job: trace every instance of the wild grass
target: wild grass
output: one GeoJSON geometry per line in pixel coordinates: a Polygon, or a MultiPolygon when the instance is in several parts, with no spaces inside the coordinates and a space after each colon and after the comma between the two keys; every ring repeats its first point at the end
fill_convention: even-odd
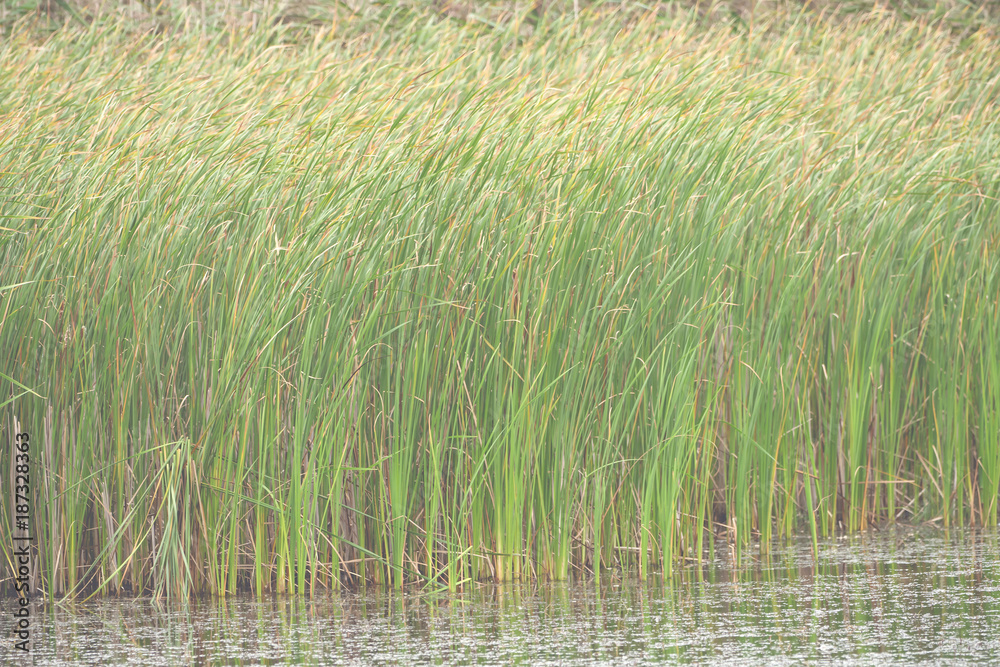
{"type": "MultiPolygon", "coordinates": [[[[803,530],[816,537],[899,520],[996,525],[1000,484],[1000,305],[1000,52],[993,24],[967,34],[881,12],[836,22],[805,14],[780,15],[750,31],[649,17],[625,26],[606,18],[551,21],[532,35],[437,20],[427,15],[349,39],[321,28],[304,41],[286,28],[139,35],[111,24],[63,29],[44,37],[23,25],[0,45],[0,345],[6,440],[14,417],[32,436],[34,516],[40,587],[48,595],[151,591],[157,594],[311,593],[345,584],[459,586],[474,580],[566,577],[621,569],[667,577],[675,563],[699,558],[714,539],[729,539],[737,550],[803,530]]],[[[12,499],[3,492],[0,530],[9,533],[12,499]]]]}

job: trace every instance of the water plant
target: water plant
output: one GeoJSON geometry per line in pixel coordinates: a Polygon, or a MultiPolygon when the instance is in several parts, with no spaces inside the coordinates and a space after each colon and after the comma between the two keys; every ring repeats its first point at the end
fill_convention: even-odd
{"type": "MultiPolygon", "coordinates": [[[[940,23],[876,13],[835,20],[799,14],[778,15],[749,31],[643,14],[623,27],[607,17],[552,20],[531,34],[417,16],[346,40],[321,27],[306,38],[286,26],[214,32],[134,33],[113,25],[70,26],[45,37],[21,25],[0,46],[0,358],[5,442],[15,417],[33,437],[35,527],[41,588],[51,597],[95,591],[309,593],[342,585],[459,586],[470,580],[567,577],[622,568],[667,577],[678,559],[698,559],[712,540],[729,538],[737,550],[800,530],[817,537],[901,518],[996,525],[1000,484],[1000,223],[999,54],[994,24],[960,35],[940,23]]],[[[0,496],[0,532],[9,533],[12,500],[0,496]]]]}

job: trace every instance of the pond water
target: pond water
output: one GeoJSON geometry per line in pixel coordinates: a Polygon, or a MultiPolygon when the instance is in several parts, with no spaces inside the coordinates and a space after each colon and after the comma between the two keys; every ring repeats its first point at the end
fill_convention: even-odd
{"type": "MultiPolygon", "coordinates": [[[[139,599],[38,606],[33,615],[32,664],[234,665],[529,664],[533,665],[664,664],[1000,664],[1000,555],[997,532],[902,529],[822,541],[816,558],[808,540],[775,546],[768,557],[744,555],[737,567],[724,544],[712,560],[682,568],[670,582],[604,575],[598,587],[592,579],[569,583],[507,586],[479,585],[460,593],[342,593],[315,599],[289,598],[261,601],[242,598],[167,606],[139,599]]],[[[0,663],[9,664],[12,652],[6,638],[0,650],[0,663]]]]}

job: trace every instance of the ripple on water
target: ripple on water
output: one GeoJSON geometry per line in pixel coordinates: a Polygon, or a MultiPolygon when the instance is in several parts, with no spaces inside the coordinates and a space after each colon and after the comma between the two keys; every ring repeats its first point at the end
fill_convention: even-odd
{"type": "MultiPolygon", "coordinates": [[[[458,594],[341,593],[313,600],[297,599],[204,601],[168,606],[141,599],[38,606],[33,615],[33,664],[236,665],[306,664],[312,665],[519,664],[543,665],[678,664],[740,665],[859,664],[1000,664],[1000,553],[997,532],[900,529],[822,542],[815,559],[809,542],[797,541],[774,548],[768,557],[745,557],[738,568],[724,557],[684,569],[669,583],[605,577],[600,588],[591,581],[539,585],[479,586],[458,594]]],[[[10,647],[0,647],[0,663],[10,662],[10,647]]]]}

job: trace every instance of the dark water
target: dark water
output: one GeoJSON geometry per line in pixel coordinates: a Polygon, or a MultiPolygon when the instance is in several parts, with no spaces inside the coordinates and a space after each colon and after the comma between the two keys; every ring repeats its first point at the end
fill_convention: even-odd
{"type": "MultiPolygon", "coordinates": [[[[816,560],[807,541],[776,547],[768,558],[745,555],[737,568],[723,548],[718,558],[701,566],[684,567],[671,583],[604,576],[599,587],[593,581],[519,586],[477,586],[462,593],[345,593],[310,601],[302,599],[206,601],[179,606],[157,605],[148,600],[114,600],[83,604],[38,606],[33,615],[33,664],[232,665],[291,664],[342,665],[419,664],[643,665],[648,664],[1000,664],[1000,555],[997,532],[897,530],[823,542],[816,560]]],[[[0,664],[13,663],[10,643],[5,636],[0,647],[0,664]]],[[[9,619],[9,600],[2,615],[9,619]]]]}

